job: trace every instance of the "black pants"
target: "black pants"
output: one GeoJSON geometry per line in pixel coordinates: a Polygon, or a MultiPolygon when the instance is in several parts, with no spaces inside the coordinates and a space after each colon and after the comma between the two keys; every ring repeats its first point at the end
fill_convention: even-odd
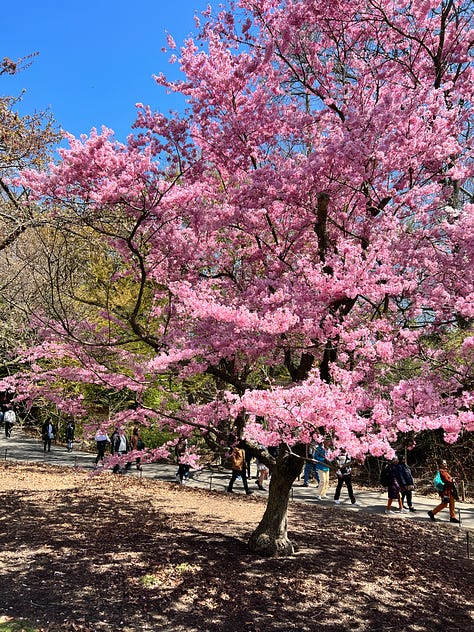
{"type": "Polygon", "coordinates": [[[334,500],[339,500],[343,484],[345,484],[347,488],[350,499],[353,505],[356,501],[353,491],[352,484],[352,478],[351,474],[346,474],[342,476],[338,476],[338,481],[334,497],[334,500]]]}
{"type": "Polygon", "coordinates": [[[47,436],[43,438],[44,451],[45,453],[47,449],[48,453],[51,449],[51,438],[47,436]]]}
{"type": "Polygon", "coordinates": [[[103,440],[99,441],[97,441],[97,447],[98,453],[96,457],[95,463],[98,464],[99,460],[103,460],[105,456],[105,452],[107,441],[103,440]]]}
{"type": "MultiPolygon", "coordinates": [[[[117,464],[113,467],[112,472],[115,473],[120,473],[121,469],[121,468],[120,464],[117,464]]],[[[127,453],[126,452],[126,451],[120,451],[116,453],[114,455],[121,456],[127,453]]],[[[130,463],[127,463],[126,465],[126,469],[129,469],[130,465],[130,463]]]]}
{"type": "Polygon", "coordinates": [[[11,436],[11,432],[13,427],[13,424],[9,422],[5,422],[5,437],[8,438],[11,436]]]}
{"type": "Polygon", "coordinates": [[[233,485],[238,476],[242,476],[242,480],[243,486],[247,494],[249,493],[249,489],[248,486],[246,472],[244,467],[242,470],[232,470],[232,475],[230,480],[229,483],[227,491],[231,492],[233,488],[233,485]]]}
{"type": "Polygon", "coordinates": [[[405,497],[409,508],[412,507],[412,490],[408,490],[404,489],[401,492],[402,503],[404,504],[405,502],[405,497]]]}
{"type": "Polygon", "coordinates": [[[190,465],[188,464],[179,464],[178,471],[178,476],[180,480],[181,484],[188,473],[190,469],[190,465]]]}

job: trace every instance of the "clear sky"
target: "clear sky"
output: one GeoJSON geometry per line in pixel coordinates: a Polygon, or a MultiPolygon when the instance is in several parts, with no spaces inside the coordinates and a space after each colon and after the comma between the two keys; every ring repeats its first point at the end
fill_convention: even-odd
{"type": "Polygon", "coordinates": [[[14,77],[5,76],[0,77],[0,95],[17,95],[24,88],[26,92],[20,111],[24,114],[49,108],[59,126],[77,136],[104,125],[114,130],[118,140],[125,141],[135,116],[135,103],[141,102],[167,113],[171,109],[180,109],[182,103],[155,84],[152,75],[163,72],[167,75],[176,77],[176,66],[167,63],[171,52],[163,53],[162,49],[166,44],[166,31],[171,34],[179,47],[186,37],[195,33],[194,15],[201,12],[210,4],[216,8],[217,3],[212,0],[20,0],[16,2],[2,2],[2,20],[0,58],[8,57],[15,60],[34,52],[39,53],[29,68],[14,77]]]}

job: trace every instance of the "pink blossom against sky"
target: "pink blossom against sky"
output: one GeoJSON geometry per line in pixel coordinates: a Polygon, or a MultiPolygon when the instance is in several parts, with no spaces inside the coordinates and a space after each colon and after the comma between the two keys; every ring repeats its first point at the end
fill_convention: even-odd
{"type": "Polygon", "coordinates": [[[39,54],[28,69],[13,77],[3,75],[0,85],[0,95],[17,95],[26,90],[21,109],[22,114],[49,108],[58,124],[64,129],[77,136],[104,125],[114,130],[118,139],[124,142],[135,117],[135,103],[144,102],[159,110],[182,109],[182,101],[176,96],[166,95],[164,90],[155,83],[153,75],[164,72],[171,77],[178,72],[178,66],[167,63],[172,53],[179,53],[179,47],[187,37],[195,33],[194,15],[206,9],[209,0],[182,0],[178,3],[161,0],[144,0],[139,3],[117,0],[113,4],[108,0],[85,0],[81,2],[43,1],[24,0],[20,5],[10,2],[2,3],[2,43],[0,58],[6,57],[15,60],[35,52],[39,54]],[[167,32],[176,40],[178,50],[163,52],[162,48],[168,48],[167,32]]]}

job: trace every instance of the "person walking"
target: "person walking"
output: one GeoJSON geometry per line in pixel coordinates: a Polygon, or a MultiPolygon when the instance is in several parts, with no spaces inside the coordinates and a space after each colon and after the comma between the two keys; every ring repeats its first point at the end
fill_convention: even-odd
{"type": "Polygon", "coordinates": [[[55,432],[53,424],[50,420],[46,420],[42,426],[42,431],[43,449],[44,453],[51,451],[51,443],[55,436],[55,432]]]}
{"type": "Polygon", "coordinates": [[[453,523],[459,523],[459,521],[456,517],[455,512],[455,501],[459,499],[455,483],[455,479],[451,477],[447,469],[447,464],[446,460],[443,460],[438,463],[440,477],[444,486],[442,490],[439,490],[441,501],[434,509],[427,512],[431,521],[436,521],[436,514],[449,506],[450,522],[453,523]]]}
{"type": "MultiPolygon", "coordinates": [[[[248,481],[251,477],[251,467],[252,455],[250,450],[247,446],[244,450],[245,454],[246,474],[248,481]]],[[[257,470],[257,480],[258,478],[258,468],[257,470]]]]}
{"type": "Polygon", "coordinates": [[[67,446],[67,452],[71,452],[73,448],[73,444],[75,435],[75,430],[74,425],[72,421],[68,421],[66,428],[65,435],[67,446]]]}
{"type": "Polygon", "coordinates": [[[254,493],[248,488],[246,473],[245,452],[242,446],[242,442],[232,449],[232,474],[228,485],[227,492],[232,494],[233,490],[233,485],[236,479],[240,476],[242,480],[243,487],[247,495],[254,493]]]}
{"type": "Polygon", "coordinates": [[[108,436],[106,432],[100,429],[96,433],[95,438],[97,450],[97,455],[95,461],[95,465],[98,465],[99,461],[103,462],[105,455],[106,446],[110,441],[108,436]]]}
{"type": "Polygon", "coordinates": [[[3,417],[5,432],[5,437],[10,438],[13,427],[16,422],[16,414],[11,405],[8,405],[6,410],[4,413],[3,417]]]}
{"type": "Polygon", "coordinates": [[[257,472],[257,478],[256,483],[259,490],[263,491],[264,489],[263,482],[268,479],[269,472],[269,468],[262,462],[258,459],[256,460],[257,472]]]}
{"type": "Polygon", "coordinates": [[[398,457],[394,457],[387,469],[388,483],[388,499],[385,511],[385,514],[392,514],[394,513],[391,507],[394,500],[396,499],[400,513],[408,510],[403,509],[403,506],[400,494],[401,487],[399,481],[399,471],[398,466],[399,462],[398,457]]]}
{"type": "Polygon", "coordinates": [[[401,493],[402,506],[406,508],[411,512],[415,512],[416,511],[412,503],[412,495],[414,488],[414,480],[409,466],[408,466],[404,455],[399,455],[397,468],[398,470],[398,475],[397,479],[401,487],[401,493]]]}
{"type": "Polygon", "coordinates": [[[340,505],[340,496],[343,485],[346,485],[349,497],[352,505],[358,505],[353,491],[352,480],[352,459],[345,449],[341,449],[340,455],[336,457],[335,462],[337,468],[336,473],[338,481],[337,484],[334,497],[334,504],[340,505]]]}

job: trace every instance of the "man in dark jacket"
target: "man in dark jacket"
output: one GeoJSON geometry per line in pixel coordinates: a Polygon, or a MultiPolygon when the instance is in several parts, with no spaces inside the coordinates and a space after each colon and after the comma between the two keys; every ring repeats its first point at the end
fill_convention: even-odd
{"type": "MultiPolygon", "coordinates": [[[[121,456],[127,453],[130,449],[130,445],[127,437],[124,432],[123,428],[116,427],[111,437],[111,450],[112,456],[121,456]]],[[[113,468],[113,473],[120,473],[121,471],[120,464],[116,464],[113,468]]]]}
{"type": "Polygon", "coordinates": [[[44,452],[48,451],[49,453],[51,450],[51,443],[55,436],[55,428],[50,420],[46,420],[42,426],[42,430],[43,450],[44,452]]]}
{"type": "Polygon", "coordinates": [[[416,512],[412,504],[412,493],[414,489],[414,481],[409,466],[408,466],[404,455],[400,455],[397,467],[397,477],[401,490],[401,497],[403,506],[405,506],[405,501],[410,512],[416,512]]]}

